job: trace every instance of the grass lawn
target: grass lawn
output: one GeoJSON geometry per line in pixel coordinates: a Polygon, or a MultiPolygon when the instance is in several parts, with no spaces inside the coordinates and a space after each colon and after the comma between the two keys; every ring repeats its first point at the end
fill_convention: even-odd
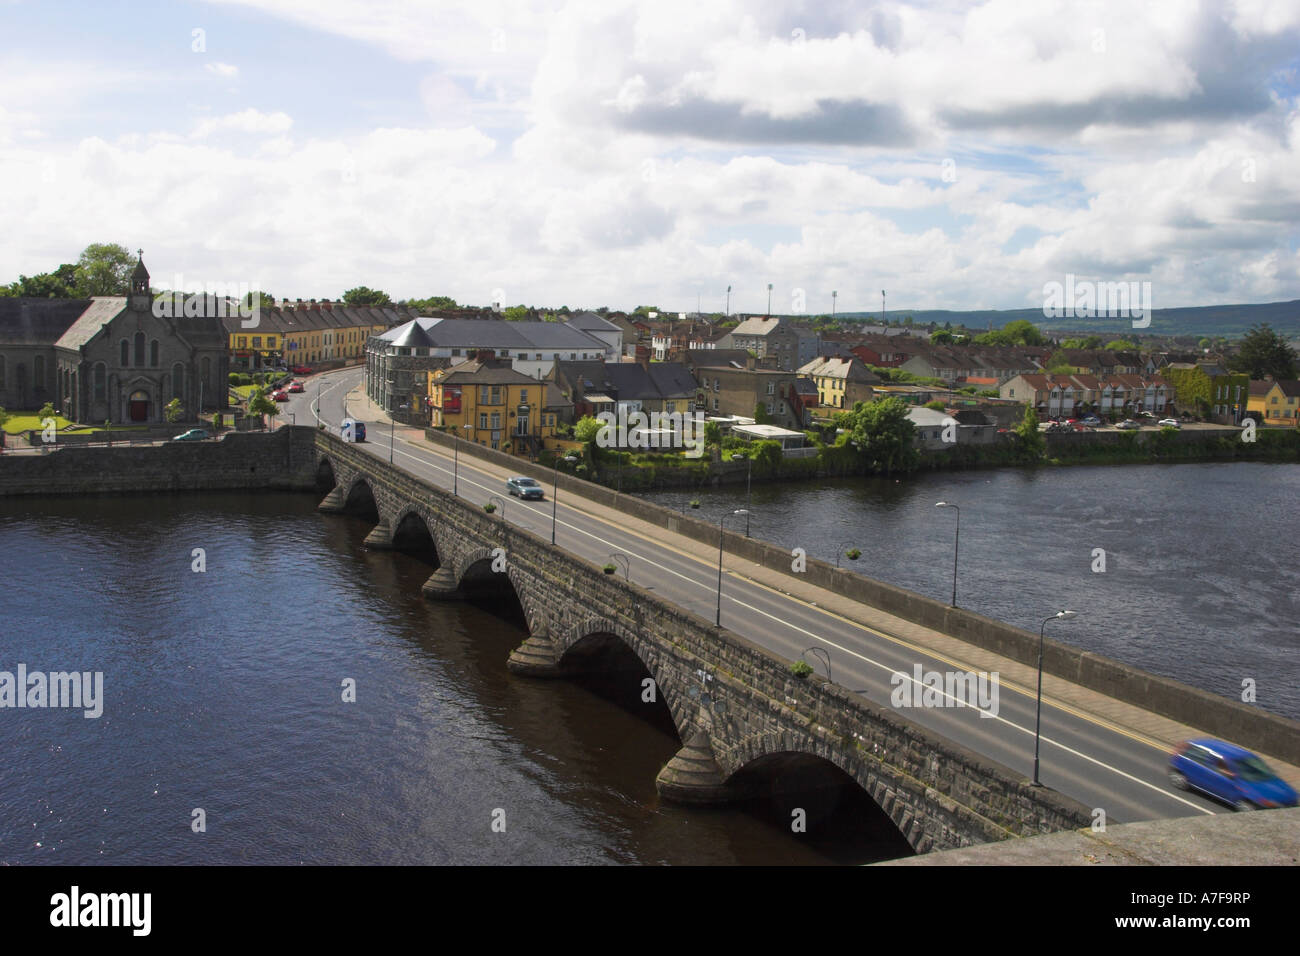
{"type": "MultiPolygon", "coordinates": [[[[13,413],[12,417],[7,420],[3,426],[6,433],[15,434],[25,432],[33,429],[38,430],[42,429],[41,420],[35,412],[29,413],[13,413]]],[[[61,430],[72,424],[70,420],[57,415],[54,417],[57,428],[61,430]]]]}

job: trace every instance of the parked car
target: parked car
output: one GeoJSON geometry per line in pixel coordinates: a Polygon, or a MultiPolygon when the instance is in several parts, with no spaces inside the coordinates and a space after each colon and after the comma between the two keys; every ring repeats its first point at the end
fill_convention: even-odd
{"type": "Polygon", "coordinates": [[[300,365],[290,367],[289,371],[296,375],[311,375],[312,371],[311,367],[300,365]]]}
{"type": "Polygon", "coordinates": [[[291,393],[300,393],[304,392],[304,385],[299,381],[295,380],[289,384],[287,391],[291,393]]]}
{"type": "Polygon", "coordinates": [[[1158,424],[1163,427],[1167,427],[1180,428],[1180,424],[1177,419],[1169,418],[1159,420],[1158,424]]]}
{"type": "Polygon", "coordinates": [[[199,428],[194,428],[173,437],[172,441],[199,441],[207,439],[210,436],[206,430],[199,428]]]}
{"type": "Polygon", "coordinates": [[[1205,738],[1182,742],[1170,756],[1168,775],[1172,784],[1180,790],[1194,789],[1229,804],[1239,811],[1277,807],[1293,807],[1297,805],[1297,792],[1256,755],[1236,745],[1215,739],[1205,738]]]}
{"type": "Polygon", "coordinates": [[[1096,416],[1091,415],[1082,419],[1082,424],[1091,427],[1100,427],[1102,423],[1101,419],[1096,416]]]}
{"type": "Polygon", "coordinates": [[[1154,413],[1146,410],[1142,410],[1136,413],[1138,418],[1155,418],[1154,413]]]}
{"type": "Polygon", "coordinates": [[[540,483],[531,477],[521,476],[515,476],[506,480],[506,489],[509,494],[518,496],[523,499],[544,499],[544,490],[540,483]]]}
{"type": "Polygon", "coordinates": [[[1141,427],[1139,423],[1131,419],[1126,419],[1118,423],[1115,427],[1119,429],[1128,430],[1135,430],[1141,427]]]}

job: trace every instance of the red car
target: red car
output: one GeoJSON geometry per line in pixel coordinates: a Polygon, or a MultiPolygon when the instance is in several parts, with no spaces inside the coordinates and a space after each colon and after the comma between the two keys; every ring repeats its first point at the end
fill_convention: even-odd
{"type": "Polygon", "coordinates": [[[309,375],[313,373],[310,367],[300,365],[291,367],[290,371],[294,374],[299,375],[309,375]]]}
{"type": "Polygon", "coordinates": [[[304,392],[304,387],[302,383],[295,380],[289,384],[287,391],[291,393],[300,393],[304,392]]]}
{"type": "Polygon", "coordinates": [[[275,391],[272,395],[272,398],[277,402],[285,402],[289,401],[289,396],[283,389],[275,391]]]}

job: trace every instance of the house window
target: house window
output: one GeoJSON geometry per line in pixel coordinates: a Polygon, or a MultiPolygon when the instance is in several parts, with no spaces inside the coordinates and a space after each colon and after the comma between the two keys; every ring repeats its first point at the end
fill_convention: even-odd
{"type": "Polygon", "coordinates": [[[720,400],[717,398],[713,398],[713,410],[718,411],[720,407],[720,400]]]}
{"type": "Polygon", "coordinates": [[[486,413],[479,413],[479,428],[485,431],[488,427],[488,417],[486,413]]]}
{"type": "Polygon", "coordinates": [[[488,386],[484,385],[479,387],[479,398],[478,400],[479,404],[489,404],[489,400],[490,390],[488,386]]]}
{"type": "Polygon", "coordinates": [[[499,429],[501,425],[501,416],[499,412],[492,412],[490,422],[491,420],[490,428],[494,430],[499,429]]]}
{"type": "Polygon", "coordinates": [[[261,336],[253,336],[252,339],[252,344],[253,348],[257,349],[261,348],[261,336]]]}
{"type": "Polygon", "coordinates": [[[775,382],[768,382],[766,391],[768,395],[773,395],[775,390],[775,382]]]}

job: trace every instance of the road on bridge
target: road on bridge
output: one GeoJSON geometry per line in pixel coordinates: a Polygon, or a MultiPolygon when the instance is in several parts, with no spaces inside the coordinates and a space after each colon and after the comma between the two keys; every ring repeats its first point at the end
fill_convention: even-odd
{"type": "MultiPolygon", "coordinates": [[[[1040,779],[1043,783],[1093,808],[1104,809],[1107,823],[1231,812],[1201,796],[1174,790],[1165,777],[1168,745],[1147,734],[1052,698],[1049,690],[1054,678],[1044,677],[1040,779]]],[[[833,681],[889,708],[894,672],[910,675],[918,662],[925,671],[980,670],[952,657],[941,656],[902,637],[856,621],[758,581],[745,572],[750,563],[731,556],[726,560],[721,602],[721,625],[792,661],[814,645],[829,652],[833,681]]],[[[561,491],[558,504],[557,545],[596,564],[605,565],[616,551],[629,559],[631,579],[712,622],[717,608],[717,550],[709,547],[561,491]]],[[[998,713],[991,718],[965,706],[912,708],[903,716],[1023,775],[1032,776],[1036,689],[1032,680],[1012,681],[1002,672],[998,713]]],[[[353,397],[353,412],[368,425],[367,441],[356,446],[395,465],[450,492],[453,484],[453,454],[423,440],[422,431],[367,420],[353,397]]],[[[458,497],[481,506],[492,495],[505,499],[504,520],[548,539],[552,529],[552,487],[542,502],[527,502],[505,495],[506,470],[462,454],[455,466],[458,497]]],[[[299,423],[324,421],[337,435],[348,393],[361,385],[362,369],[354,368],[317,376],[288,405],[299,423]]],[[[823,674],[826,666],[811,653],[805,658],[823,674]]]]}

